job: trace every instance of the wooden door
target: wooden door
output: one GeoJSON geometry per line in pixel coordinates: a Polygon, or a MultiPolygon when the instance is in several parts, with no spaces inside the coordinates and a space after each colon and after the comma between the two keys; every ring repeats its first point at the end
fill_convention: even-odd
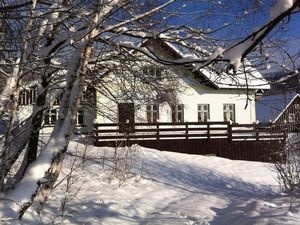
{"type": "Polygon", "coordinates": [[[127,133],[133,132],[134,128],[134,122],[135,117],[134,110],[134,103],[119,103],[118,106],[119,125],[119,128],[120,132],[127,133]]]}

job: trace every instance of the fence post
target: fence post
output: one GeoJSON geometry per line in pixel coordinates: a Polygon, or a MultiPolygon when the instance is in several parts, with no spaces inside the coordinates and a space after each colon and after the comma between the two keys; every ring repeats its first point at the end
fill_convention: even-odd
{"type": "Polygon", "coordinates": [[[258,126],[260,125],[256,124],[254,126],[255,129],[256,141],[259,141],[259,133],[258,126]]]}
{"type": "Polygon", "coordinates": [[[130,146],[130,139],[129,134],[130,136],[129,131],[126,131],[125,136],[126,134],[126,146],[130,146]]]}
{"type": "Polygon", "coordinates": [[[227,124],[228,139],[228,141],[232,141],[232,125],[229,121],[227,124]]]}
{"type": "Polygon", "coordinates": [[[157,123],[156,126],[156,138],[158,142],[159,140],[159,123],[157,123]]]}
{"type": "Polygon", "coordinates": [[[211,124],[207,123],[207,138],[209,141],[210,137],[210,125],[211,124]]]}
{"type": "Polygon", "coordinates": [[[188,124],[186,122],[185,128],[185,132],[186,140],[188,139],[188,124]]]}
{"type": "Polygon", "coordinates": [[[93,133],[94,145],[97,146],[98,146],[98,133],[99,135],[98,129],[98,125],[96,124],[94,124],[93,129],[93,133]]]}

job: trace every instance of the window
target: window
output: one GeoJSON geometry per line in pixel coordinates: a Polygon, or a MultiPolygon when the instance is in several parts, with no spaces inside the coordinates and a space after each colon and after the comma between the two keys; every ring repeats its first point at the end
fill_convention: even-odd
{"type": "Polygon", "coordinates": [[[146,118],[148,123],[156,123],[158,121],[159,117],[159,105],[147,105],[146,108],[146,118]]]}
{"type": "Polygon", "coordinates": [[[55,123],[57,119],[57,109],[53,109],[51,110],[47,110],[45,115],[44,122],[44,123],[48,125],[52,125],[55,124],[55,123]]]}
{"type": "Polygon", "coordinates": [[[257,89],[255,92],[255,98],[256,100],[260,100],[262,97],[264,93],[265,92],[261,89],[257,89]]]}
{"type": "Polygon", "coordinates": [[[55,97],[53,105],[60,105],[61,99],[62,101],[63,93],[61,93],[56,97],[55,97]]]}
{"type": "Polygon", "coordinates": [[[27,95],[28,103],[29,104],[34,104],[36,101],[36,89],[30,89],[28,92],[28,97],[27,95]]]}
{"type": "Polygon", "coordinates": [[[19,104],[22,105],[28,105],[26,98],[27,100],[27,91],[23,91],[20,93],[19,100],[19,104]]]}
{"type": "Polygon", "coordinates": [[[27,89],[29,90],[24,90],[20,92],[19,100],[19,104],[22,105],[31,105],[35,103],[36,101],[37,94],[36,93],[36,86],[35,88],[27,89]]]}
{"type": "Polygon", "coordinates": [[[96,89],[92,86],[87,86],[86,90],[84,91],[83,92],[81,103],[82,104],[95,104],[96,102],[96,89]]]}
{"type": "Polygon", "coordinates": [[[78,109],[76,120],[76,124],[79,125],[83,125],[84,123],[83,110],[82,109],[78,109]]]}
{"type": "Polygon", "coordinates": [[[198,122],[205,122],[209,121],[210,117],[209,106],[209,104],[199,104],[198,107],[198,122]]]}
{"type": "Polygon", "coordinates": [[[162,77],[162,69],[160,68],[158,68],[154,66],[146,66],[148,67],[144,67],[143,70],[144,73],[147,77],[152,78],[161,79],[162,77]]]}
{"type": "Polygon", "coordinates": [[[300,104],[294,104],[294,108],[297,110],[300,109],[300,104]]]}
{"type": "Polygon", "coordinates": [[[235,122],[235,105],[233,104],[224,104],[223,107],[223,111],[224,121],[230,121],[235,122]]]}
{"type": "Polygon", "coordinates": [[[171,109],[172,111],[172,121],[173,123],[178,122],[184,122],[184,105],[182,104],[178,104],[180,105],[172,105],[171,109]]]}
{"type": "Polygon", "coordinates": [[[292,123],[296,122],[296,117],[295,113],[289,113],[288,116],[288,122],[292,123]]]}

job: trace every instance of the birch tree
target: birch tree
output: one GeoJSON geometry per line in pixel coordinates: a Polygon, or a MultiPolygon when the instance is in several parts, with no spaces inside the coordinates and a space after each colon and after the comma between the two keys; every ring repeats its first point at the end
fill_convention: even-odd
{"type": "MultiPolygon", "coordinates": [[[[231,24],[223,24],[218,27],[211,28],[203,26],[199,27],[192,23],[185,22],[184,17],[185,13],[179,11],[186,7],[184,2],[179,0],[149,1],[127,0],[84,0],[80,1],[60,0],[49,1],[44,0],[4,1],[0,6],[0,15],[4,13],[9,17],[1,17],[1,24],[8,23],[11,29],[20,31],[20,38],[12,43],[12,52],[0,50],[10,56],[1,61],[0,71],[7,67],[6,78],[6,86],[1,90],[0,103],[0,119],[7,110],[7,106],[11,104],[10,118],[5,137],[5,142],[1,145],[0,166],[0,185],[3,192],[3,200],[0,209],[0,217],[5,219],[21,219],[28,208],[33,206],[38,212],[46,200],[60,172],[65,153],[72,136],[75,124],[75,119],[86,79],[88,74],[94,75],[98,73],[103,76],[113,68],[116,61],[124,52],[132,59],[136,56],[132,52],[137,52],[162,65],[173,66],[193,65],[194,69],[209,68],[221,73],[235,75],[243,66],[245,57],[254,52],[260,52],[265,41],[270,35],[281,23],[299,12],[300,0],[278,0],[270,10],[270,15],[261,27],[254,32],[241,33],[242,37],[232,37],[231,41],[220,41],[214,33],[221,29],[229,29],[231,24]],[[55,84],[62,90],[63,95],[60,106],[58,119],[51,135],[45,146],[38,152],[39,131],[42,127],[42,119],[51,102],[49,93],[53,91],[55,84]],[[38,89],[37,102],[31,115],[21,125],[14,127],[14,122],[18,105],[18,94],[24,83],[37,79],[38,89]],[[132,40],[142,43],[154,39],[173,43],[192,52],[192,57],[175,59],[165,58],[154,52],[145,45],[135,45],[132,40]],[[22,152],[25,152],[22,165],[17,174],[12,190],[6,190],[7,176],[12,169],[13,165],[22,152]],[[17,22],[17,15],[22,18],[21,22],[17,22]],[[178,18],[184,19],[178,23],[178,18]],[[211,46],[202,48],[198,46],[211,46]],[[38,203],[33,205],[34,200],[38,203]]],[[[231,5],[234,1],[226,1],[222,4],[218,1],[211,1],[208,8],[203,1],[193,0],[198,13],[200,8],[203,14],[195,16],[195,20],[202,21],[211,16],[212,9],[218,6],[215,12],[215,16],[220,15],[222,7],[231,5]]],[[[253,1],[247,7],[251,9],[260,10],[260,1],[253,1]]],[[[248,13],[241,16],[236,13],[236,20],[230,20],[233,25],[248,13]]]]}

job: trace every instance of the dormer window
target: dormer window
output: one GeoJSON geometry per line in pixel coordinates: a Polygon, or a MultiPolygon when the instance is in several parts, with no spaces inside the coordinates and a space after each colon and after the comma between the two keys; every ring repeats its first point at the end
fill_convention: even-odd
{"type": "Polygon", "coordinates": [[[257,89],[255,92],[255,99],[257,100],[261,99],[264,93],[265,92],[261,89],[257,89]]]}

